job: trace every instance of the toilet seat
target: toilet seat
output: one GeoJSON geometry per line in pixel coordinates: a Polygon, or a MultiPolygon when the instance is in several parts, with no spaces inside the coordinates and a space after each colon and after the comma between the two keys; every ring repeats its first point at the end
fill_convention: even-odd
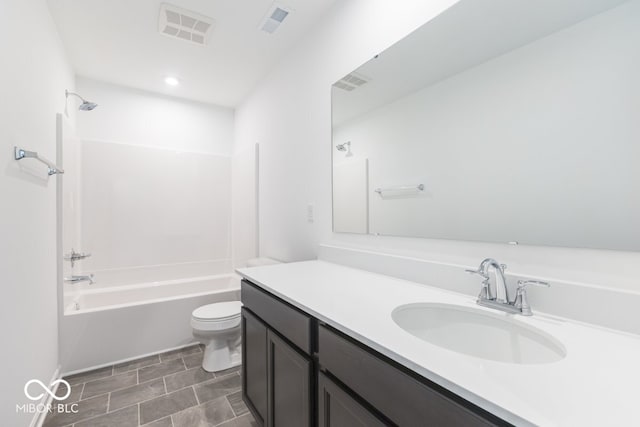
{"type": "Polygon", "coordinates": [[[242,305],[241,301],[232,301],[230,302],[215,303],[199,307],[192,312],[191,325],[194,329],[205,331],[215,331],[235,328],[239,326],[241,321],[240,317],[240,313],[242,305]]]}

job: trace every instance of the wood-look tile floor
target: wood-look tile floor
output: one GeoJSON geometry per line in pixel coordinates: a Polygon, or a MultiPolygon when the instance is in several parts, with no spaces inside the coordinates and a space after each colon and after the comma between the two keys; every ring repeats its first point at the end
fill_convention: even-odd
{"type": "MultiPolygon", "coordinates": [[[[77,413],[51,413],[46,417],[43,427],[195,427],[253,427],[257,425],[241,398],[241,380],[239,367],[216,373],[208,373],[201,368],[203,352],[200,344],[74,375],[64,378],[71,384],[71,395],[63,403],[68,406],[77,402],[77,413]]],[[[65,394],[67,389],[58,389],[57,395],[65,394]]]]}

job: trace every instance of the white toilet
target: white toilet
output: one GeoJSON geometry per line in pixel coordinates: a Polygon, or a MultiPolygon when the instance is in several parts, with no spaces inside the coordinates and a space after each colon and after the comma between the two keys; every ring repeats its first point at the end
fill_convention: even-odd
{"type": "Polygon", "coordinates": [[[193,334],[205,347],[202,365],[203,369],[209,372],[215,372],[227,369],[241,364],[241,311],[242,303],[238,301],[231,301],[211,304],[199,307],[192,312],[191,325],[193,329],[193,334]]]}

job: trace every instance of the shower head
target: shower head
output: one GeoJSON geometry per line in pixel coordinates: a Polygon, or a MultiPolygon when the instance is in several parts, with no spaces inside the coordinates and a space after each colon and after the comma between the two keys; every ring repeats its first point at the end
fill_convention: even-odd
{"type": "Polygon", "coordinates": [[[351,142],[349,140],[348,142],[344,142],[346,143],[336,145],[337,150],[343,152],[348,151],[346,150],[350,149],[351,142]]]}
{"type": "Polygon", "coordinates": [[[336,145],[336,149],[341,152],[346,152],[346,156],[349,157],[353,155],[351,151],[351,141],[347,141],[347,142],[340,144],[336,145]]]}
{"type": "Polygon", "coordinates": [[[84,101],[83,102],[79,107],[79,110],[86,111],[90,111],[94,109],[99,105],[97,104],[92,102],[84,101]]]}
{"type": "Polygon", "coordinates": [[[78,108],[79,110],[84,111],[90,111],[94,109],[98,106],[98,104],[85,100],[84,98],[77,94],[66,90],[65,93],[66,98],[68,98],[70,94],[71,95],[78,97],[82,102],[82,103],[78,108]]]}

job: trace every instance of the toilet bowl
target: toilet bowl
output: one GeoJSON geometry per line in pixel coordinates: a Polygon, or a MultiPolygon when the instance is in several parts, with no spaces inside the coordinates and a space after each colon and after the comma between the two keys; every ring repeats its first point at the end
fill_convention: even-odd
{"type": "Polygon", "coordinates": [[[200,341],[205,347],[202,365],[203,369],[209,372],[215,372],[227,369],[241,364],[241,320],[240,313],[242,305],[240,301],[232,301],[211,304],[199,307],[192,312],[191,323],[194,337],[200,341]]]}

